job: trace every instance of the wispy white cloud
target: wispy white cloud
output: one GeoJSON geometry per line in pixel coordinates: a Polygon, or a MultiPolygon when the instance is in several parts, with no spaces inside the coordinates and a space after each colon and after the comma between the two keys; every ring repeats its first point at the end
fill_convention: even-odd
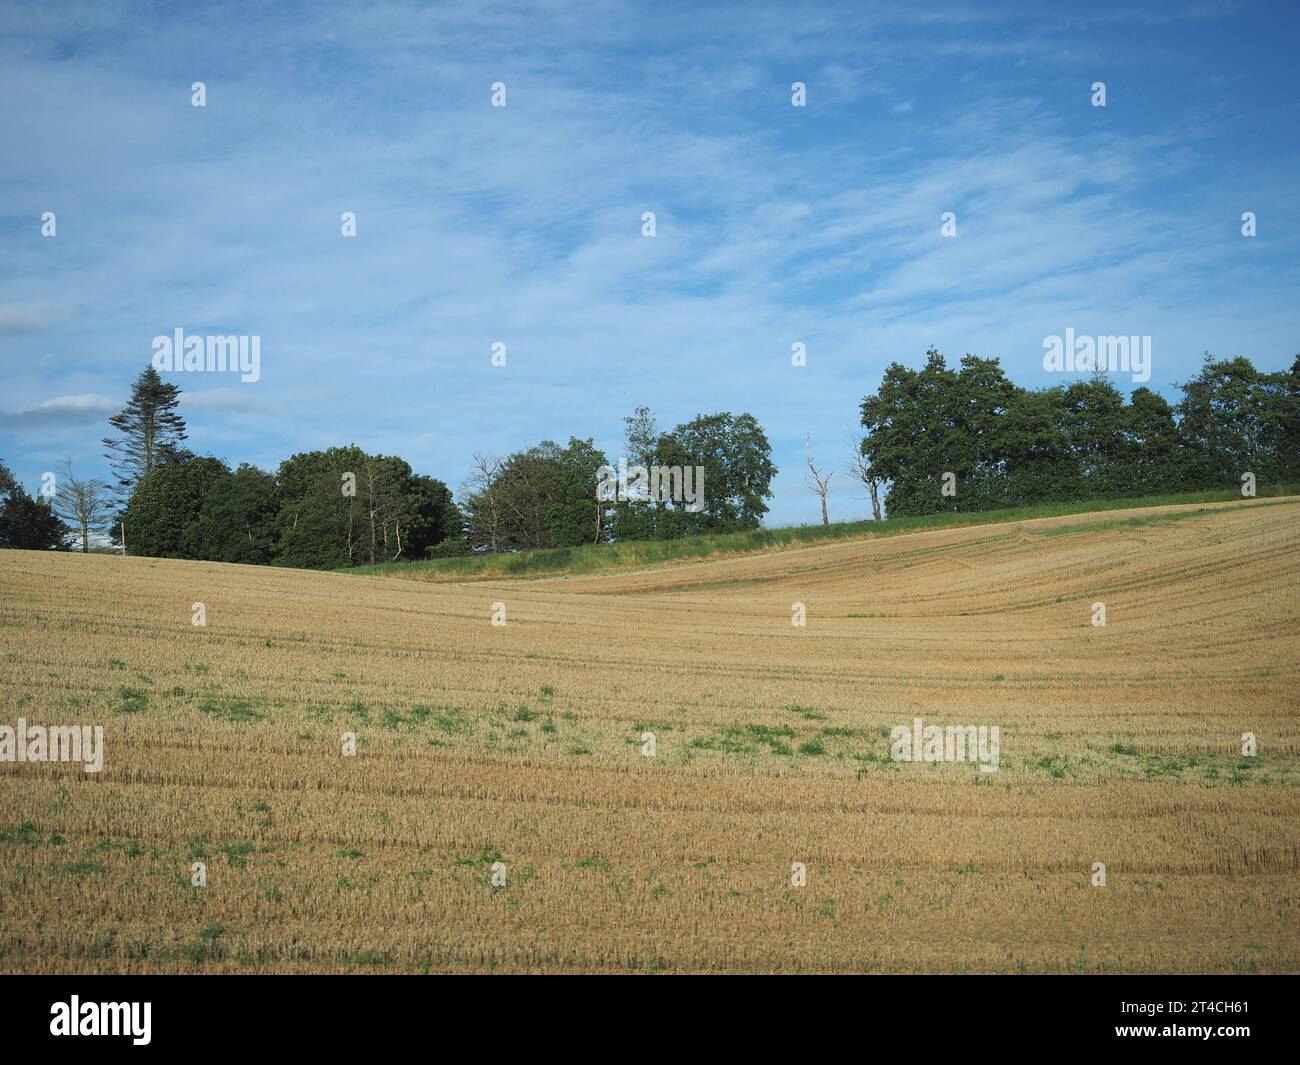
{"type": "Polygon", "coordinates": [[[28,408],[13,412],[0,412],[0,424],[15,429],[94,424],[101,422],[116,411],[117,407],[111,397],[94,394],[79,394],[54,397],[28,408]]]}

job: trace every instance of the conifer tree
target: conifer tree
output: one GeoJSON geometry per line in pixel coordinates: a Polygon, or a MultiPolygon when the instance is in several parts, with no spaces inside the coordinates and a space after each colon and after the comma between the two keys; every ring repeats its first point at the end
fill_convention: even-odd
{"type": "Polygon", "coordinates": [[[178,446],[187,436],[184,419],[176,412],[181,392],[177,386],[164,382],[156,369],[150,364],[136,379],[128,402],[121,412],[110,419],[110,424],[120,435],[104,438],[105,452],[117,480],[116,489],[125,502],[137,483],[155,467],[178,453],[178,446]]]}

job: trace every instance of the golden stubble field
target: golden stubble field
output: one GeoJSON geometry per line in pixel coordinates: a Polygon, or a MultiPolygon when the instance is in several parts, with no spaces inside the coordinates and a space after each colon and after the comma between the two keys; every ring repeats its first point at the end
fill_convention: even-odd
{"type": "Polygon", "coordinates": [[[103,724],[105,764],[97,775],[70,764],[0,762],[0,970],[11,972],[479,971],[1298,972],[1300,958],[1300,499],[1073,516],[846,542],[611,576],[461,584],[130,558],[0,552],[0,725],[103,724]],[[889,730],[920,715],[927,724],[1000,726],[1000,767],[891,761],[889,730]],[[1242,757],[1242,732],[1255,733],[1259,753],[1242,757]],[[191,885],[193,862],[205,863],[206,887],[191,885]],[[806,864],[806,887],[792,886],[793,862],[806,864]],[[1092,886],[1094,862],[1106,863],[1106,886],[1092,886]],[[1105,603],[1107,625],[1093,626],[1093,603],[1105,603]],[[196,602],[205,604],[207,626],[190,624],[196,602]],[[345,732],[356,734],[356,756],[341,754],[345,732]],[[794,603],[805,604],[806,626],[791,625],[794,603]],[[506,625],[492,625],[493,603],[505,604],[506,625]],[[656,756],[643,755],[644,732],[655,733],[656,756]]]}

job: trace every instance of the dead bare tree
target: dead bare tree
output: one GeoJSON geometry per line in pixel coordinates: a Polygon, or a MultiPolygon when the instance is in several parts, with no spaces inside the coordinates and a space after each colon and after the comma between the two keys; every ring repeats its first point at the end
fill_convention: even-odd
{"type": "Polygon", "coordinates": [[[83,553],[89,551],[89,537],[91,532],[101,530],[112,516],[112,500],[108,483],[96,478],[84,480],[75,476],[70,459],[64,459],[56,469],[56,490],[51,502],[52,508],[60,519],[79,530],[83,553]]]}
{"type": "Polygon", "coordinates": [[[476,508],[479,512],[475,523],[479,527],[473,530],[473,535],[484,537],[491,552],[496,552],[503,533],[504,507],[497,480],[504,464],[502,459],[494,455],[475,453],[470,472],[462,492],[467,497],[466,502],[476,500],[481,506],[468,508],[472,514],[476,508]]]}
{"type": "Polygon", "coordinates": [[[860,434],[850,431],[849,435],[852,457],[843,470],[852,478],[862,483],[869,491],[874,521],[882,521],[879,497],[880,478],[876,476],[863,450],[864,441],[860,434]]]}
{"type": "Polygon", "coordinates": [[[829,525],[827,505],[827,498],[829,481],[835,471],[817,471],[811,449],[810,436],[806,433],[806,462],[812,476],[804,482],[808,488],[820,497],[823,525],[829,525]]]}

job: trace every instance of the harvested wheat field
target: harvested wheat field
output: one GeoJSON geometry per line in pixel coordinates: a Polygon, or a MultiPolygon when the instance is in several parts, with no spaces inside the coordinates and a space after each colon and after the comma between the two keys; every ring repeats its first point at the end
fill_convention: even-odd
{"type": "Polygon", "coordinates": [[[96,555],[0,552],[0,725],[103,725],[103,769],[50,761],[0,762],[0,968],[8,972],[499,971],[710,972],[1300,972],[1300,500],[1288,498],[1075,516],[866,539],[588,578],[459,584],[96,555]],[[924,724],[999,727],[998,763],[894,761],[892,728],[924,724]]]}

